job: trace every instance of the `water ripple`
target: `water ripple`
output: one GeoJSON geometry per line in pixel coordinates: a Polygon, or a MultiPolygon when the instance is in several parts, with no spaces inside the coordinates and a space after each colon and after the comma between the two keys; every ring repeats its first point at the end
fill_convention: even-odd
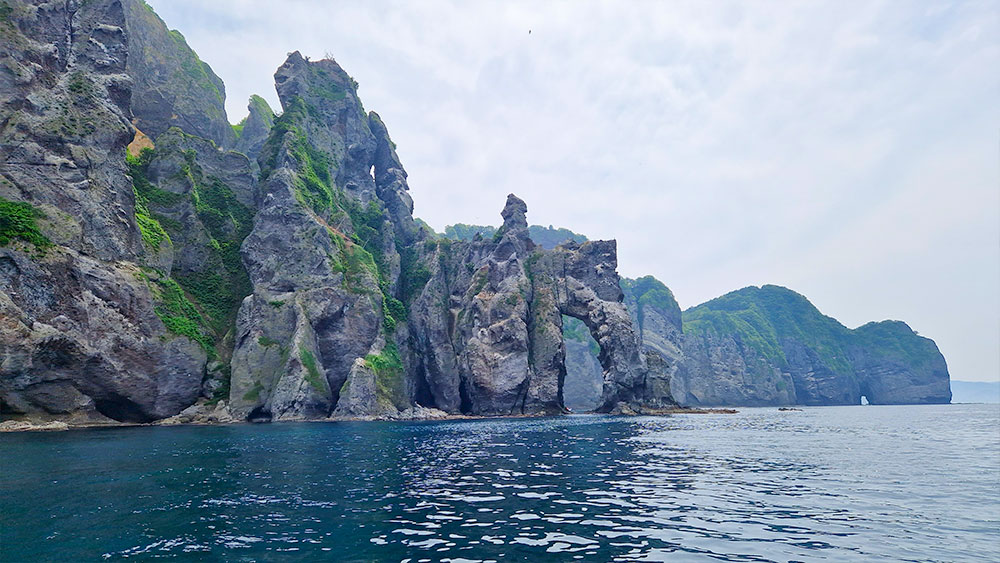
{"type": "Polygon", "coordinates": [[[1000,560],[1000,410],[987,406],[960,405],[935,407],[855,407],[806,409],[800,413],[750,408],[736,415],[685,415],[661,418],[566,417],[547,419],[421,423],[297,424],[203,428],[144,428],[1,437],[0,456],[9,461],[1,477],[3,560],[37,559],[314,560],[474,561],[555,560],[659,561],[665,559],[739,561],[959,561],[1000,560]]]}

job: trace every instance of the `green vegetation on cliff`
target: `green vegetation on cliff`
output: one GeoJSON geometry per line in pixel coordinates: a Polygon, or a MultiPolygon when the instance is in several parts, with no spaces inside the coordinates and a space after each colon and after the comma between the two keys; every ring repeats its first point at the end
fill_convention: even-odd
{"type": "Polygon", "coordinates": [[[238,140],[241,137],[248,118],[244,117],[241,121],[236,124],[232,124],[232,128],[238,140]]]}
{"type": "MultiPolygon", "coordinates": [[[[218,178],[196,179],[192,176],[194,186],[191,195],[198,217],[211,237],[209,245],[209,258],[204,269],[178,274],[177,279],[186,290],[198,301],[210,318],[214,329],[220,335],[224,334],[231,323],[242,299],[252,291],[251,285],[240,255],[240,246],[253,227],[253,215],[250,209],[239,202],[230,188],[218,178]]],[[[192,155],[188,152],[189,164],[193,169],[197,168],[192,155]]]]}
{"type": "Polygon", "coordinates": [[[392,405],[398,408],[405,409],[408,405],[403,376],[403,365],[395,343],[390,340],[380,354],[370,354],[365,357],[365,365],[375,374],[376,388],[376,398],[378,402],[392,405]]]}
{"type": "Polygon", "coordinates": [[[325,383],[325,379],[318,369],[315,357],[310,351],[300,347],[299,350],[299,355],[301,362],[306,369],[306,374],[305,378],[312,387],[317,391],[321,393],[325,392],[327,387],[325,383]]]}
{"type": "Polygon", "coordinates": [[[12,241],[18,240],[29,243],[35,246],[37,251],[42,253],[52,245],[51,241],[40,232],[35,221],[44,217],[44,213],[28,203],[13,201],[0,197],[0,246],[8,246],[12,241]]]}
{"type": "Polygon", "coordinates": [[[140,0],[124,2],[129,48],[127,63],[128,72],[134,79],[132,106],[138,128],[155,140],[173,125],[183,125],[185,132],[212,140],[221,146],[229,146],[235,137],[225,113],[225,91],[223,82],[187,43],[182,33],[169,29],[149,5],[140,0]]]}
{"type": "Polygon", "coordinates": [[[940,353],[933,341],[920,336],[905,323],[901,321],[884,321],[868,323],[851,331],[857,345],[871,351],[877,351],[877,355],[894,357],[914,367],[920,367],[931,364],[939,360],[940,353]]]}
{"type": "MultiPolygon", "coordinates": [[[[407,318],[406,303],[426,282],[430,275],[426,267],[419,263],[419,258],[414,249],[395,244],[401,260],[399,287],[400,300],[393,296],[387,275],[388,269],[385,256],[387,215],[382,201],[372,200],[366,206],[346,195],[336,186],[331,171],[338,167],[335,159],[311,143],[306,132],[307,120],[317,118],[318,112],[301,97],[293,97],[282,114],[277,118],[261,153],[261,178],[267,178],[278,164],[277,160],[283,145],[294,159],[296,175],[294,182],[296,196],[299,201],[325,220],[349,219],[352,232],[349,237],[335,230],[330,231],[331,239],[338,247],[338,256],[333,258],[333,269],[344,274],[344,285],[352,291],[366,292],[365,278],[369,273],[377,283],[382,296],[383,326],[387,334],[392,334],[398,324],[407,318]]],[[[342,98],[345,94],[335,86],[329,76],[323,83],[328,85],[321,96],[332,100],[342,98]]]]}
{"type": "Polygon", "coordinates": [[[136,220],[143,240],[146,246],[155,251],[159,249],[164,241],[170,242],[170,238],[158,219],[151,212],[148,207],[151,201],[163,204],[169,202],[176,202],[181,196],[157,188],[148,181],[146,174],[150,162],[153,156],[153,149],[142,149],[141,154],[134,156],[126,153],[126,161],[133,184],[133,190],[135,198],[135,210],[136,220]]]}
{"type": "MultiPolygon", "coordinates": [[[[252,211],[237,200],[232,190],[218,178],[205,176],[197,161],[197,153],[193,150],[183,151],[183,164],[177,178],[189,187],[188,193],[176,193],[162,189],[149,180],[149,166],[162,149],[147,149],[138,155],[126,157],[136,199],[136,218],[145,244],[154,251],[171,238],[190,244],[199,239],[190,235],[191,223],[185,224],[167,215],[182,216],[192,208],[210,240],[202,250],[206,258],[197,270],[175,270],[172,279],[158,272],[147,276],[155,281],[154,294],[160,304],[155,310],[169,331],[198,341],[211,357],[216,357],[216,347],[229,331],[242,298],[251,292],[250,283],[239,253],[240,245],[252,228],[252,211]]],[[[179,135],[185,135],[178,130],[171,129],[179,135]]]]}
{"type": "Polygon", "coordinates": [[[772,365],[785,369],[788,365],[782,342],[786,339],[793,339],[814,350],[826,367],[835,372],[851,371],[846,349],[851,332],[834,319],[821,314],[804,296],[779,286],[767,285],[761,287],[748,287],[725,295],[683,312],[684,333],[699,335],[709,333],[720,337],[732,336],[745,346],[757,352],[772,365]]]}
{"type": "Polygon", "coordinates": [[[637,279],[622,278],[620,284],[623,290],[634,295],[638,306],[637,315],[639,325],[643,326],[646,308],[651,307],[659,310],[661,314],[668,317],[680,318],[681,312],[672,291],[664,284],[652,276],[645,276],[637,279]]]}
{"type": "Polygon", "coordinates": [[[204,317],[195,305],[188,299],[180,285],[174,280],[152,270],[147,270],[143,277],[147,282],[151,282],[149,286],[158,304],[155,309],[156,313],[169,331],[175,334],[189,338],[199,343],[208,354],[210,359],[214,359],[216,355],[214,342],[204,317]]]}

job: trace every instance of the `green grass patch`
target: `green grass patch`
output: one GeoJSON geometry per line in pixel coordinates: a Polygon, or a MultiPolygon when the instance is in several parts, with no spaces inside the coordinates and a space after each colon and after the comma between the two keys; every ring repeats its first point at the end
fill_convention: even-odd
{"type": "Polygon", "coordinates": [[[242,242],[252,229],[253,211],[240,203],[230,188],[218,178],[210,177],[206,179],[196,161],[197,153],[192,150],[183,151],[185,162],[181,172],[193,187],[190,194],[178,194],[160,189],[149,181],[147,174],[148,168],[156,153],[151,149],[144,149],[139,155],[126,157],[136,196],[136,217],[145,243],[155,250],[170,237],[164,227],[177,234],[182,234],[184,227],[180,222],[158,213],[151,213],[150,206],[159,209],[172,208],[183,202],[192,202],[200,221],[205,227],[210,238],[208,250],[209,256],[202,270],[175,275],[176,279],[206,315],[213,332],[220,336],[227,331],[243,298],[252,291],[239,251],[242,242]]]}
{"type": "Polygon", "coordinates": [[[334,102],[345,99],[347,93],[345,89],[340,86],[336,83],[336,78],[329,72],[324,69],[320,68],[315,70],[318,80],[313,80],[309,91],[328,101],[334,102]]]}
{"type": "Polygon", "coordinates": [[[398,408],[406,408],[407,402],[403,381],[403,366],[395,342],[390,340],[380,354],[370,354],[365,357],[365,365],[375,374],[376,384],[376,396],[378,401],[394,405],[398,408]]]}
{"type": "Polygon", "coordinates": [[[243,395],[243,400],[248,401],[255,402],[260,398],[260,394],[264,388],[260,381],[255,381],[254,386],[243,395]]]}
{"type": "Polygon", "coordinates": [[[238,140],[241,137],[248,118],[244,117],[240,122],[236,124],[232,124],[231,126],[238,140]]]}
{"type": "MultiPolygon", "coordinates": [[[[132,181],[135,200],[135,207],[136,219],[144,244],[152,250],[157,251],[165,241],[170,241],[169,235],[154,213],[150,211],[149,207],[151,203],[162,206],[173,205],[183,200],[184,196],[159,189],[150,183],[147,177],[148,166],[154,155],[153,149],[142,149],[139,155],[126,155],[126,161],[132,181]]],[[[175,222],[173,226],[180,230],[180,225],[175,222]]]]}
{"type": "Polygon", "coordinates": [[[316,390],[322,393],[326,391],[325,379],[318,369],[315,357],[311,352],[299,346],[299,357],[307,372],[305,378],[316,390]]]}
{"type": "Polygon", "coordinates": [[[199,343],[208,354],[210,359],[214,359],[216,355],[214,343],[207,328],[206,320],[196,306],[188,299],[180,285],[171,278],[159,278],[155,283],[154,295],[160,304],[154,310],[169,331],[175,334],[186,337],[199,343]]]}
{"type": "Polygon", "coordinates": [[[45,216],[43,212],[28,203],[8,200],[0,196],[0,246],[7,246],[16,239],[34,245],[37,251],[42,254],[54,244],[38,230],[36,220],[45,216]]]}

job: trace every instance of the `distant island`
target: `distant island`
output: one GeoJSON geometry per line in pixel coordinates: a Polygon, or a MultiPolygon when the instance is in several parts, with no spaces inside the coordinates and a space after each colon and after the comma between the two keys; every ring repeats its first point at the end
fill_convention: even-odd
{"type": "Polygon", "coordinates": [[[218,422],[561,414],[574,409],[623,414],[668,412],[681,406],[848,405],[946,403],[951,399],[947,366],[936,345],[897,320],[873,323],[851,330],[819,312],[802,295],[778,286],[748,287],[682,312],[668,287],[653,277],[619,278],[616,241],[592,241],[569,230],[528,226],[526,203],[512,193],[503,204],[499,228],[455,224],[440,235],[414,216],[407,175],[381,116],[364,110],[353,78],[333,59],[311,60],[294,51],[274,75],[282,112],[253,96],[245,119],[231,126],[224,107],[226,87],[211,68],[141,0],[92,0],[61,11],[0,2],[0,45],[7,56],[0,83],[5,125],[0,135],[0,406],[3,419],[79,424],[218,422]]]}

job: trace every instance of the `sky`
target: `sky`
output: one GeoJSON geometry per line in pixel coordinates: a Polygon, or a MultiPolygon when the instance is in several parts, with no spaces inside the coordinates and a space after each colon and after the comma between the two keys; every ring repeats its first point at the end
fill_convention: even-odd
{"type": "Polygon", "coordinates": [[[257,93],[279,108],[272,75],[292,50],[317,59],[332,55],[359,83],[362,102],[383,117],[406,169],[417,215],[439,230],[452,223],[496,224],[508,192],[528,202],[530,223],[566,227],[595,239],[618,239],[619,273],[631,277],[652,274],[669,286],[684,309],[746,285],[779,284],[805,294],[820,310],[852,328],[873,320],[898,319],[937,342],[955,380],[1000,381],[1000,4],[995,1],[621,2],[496,2],[268,0],[147,0],[226,82],[228,115],[234,123],[246,115],[247,97],[257,93]]]}

